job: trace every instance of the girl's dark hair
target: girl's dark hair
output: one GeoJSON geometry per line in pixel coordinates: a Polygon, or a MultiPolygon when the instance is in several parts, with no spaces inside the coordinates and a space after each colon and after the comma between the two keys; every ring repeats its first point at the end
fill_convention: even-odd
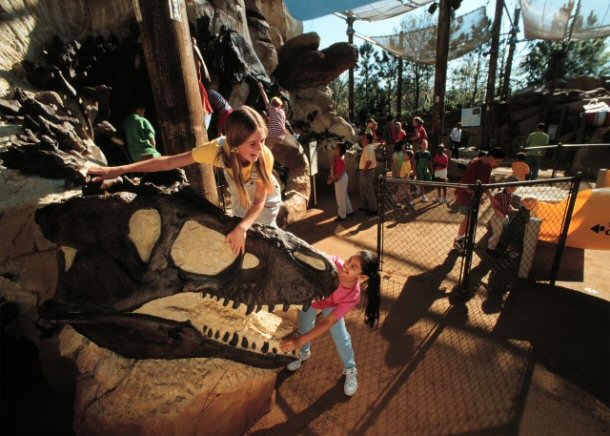
{"type": "Polygon", "coordinates": [[[396,142],[394,146],[394,152],[398,152],[402,151],[402,142],[396,142]]]}
{"type": "Polygon", "coordinates": [[[342,156],[346,153],[347,149],[347,144],[344,142],[338,142],[337,145],[340,151],[340,156],[342,156]]]}
{"type": "Polygon", "coordinates": [[[369,277],[366,284],[366,297],[365,324],[366,324],[373,328],[377,325],[379,319],[380,299],[380,285],[379,262],[377,255],[372,252],[367,250],[359,251],[359,256],[361,260],[362,275],[363,274],[369,277]]]}

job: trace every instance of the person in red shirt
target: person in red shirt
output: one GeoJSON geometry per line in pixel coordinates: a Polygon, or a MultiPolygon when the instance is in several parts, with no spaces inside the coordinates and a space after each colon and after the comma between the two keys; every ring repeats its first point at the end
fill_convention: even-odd
{"type": "MultiPolygon", "coordinates": [[[[448,158],[445,152],[445,148],[443,144],[440,144],[436,149],[434,155],[432,159],[433,177],[433,181],[442,182],[447,182],[448,158]]],[[[437,187],[438,196],[437,201],[441,203],[447,203],[447,189],[445,185],[441,187],[437,187]]]]}
{"type": "Polygon", "coordinates": [[[414,136],[410,139],[416,153],[420,150],[421,144],[425,141],[426,145],[428,142],[428,136],[425,128],[423,119],[419,117],[413,117],[412,124],[415,129],[414,136]]]}
{"type": "Polygon", "coordinates": [[[331,167],[331,173],[327,182],[329,185],[334,184],[335,195],[338,208],[338,215],[335,221],[343,221],[354,214],[353,208],[349,198],[347,190],[348,184],[348,174],[347,176],[344,156],[348,147],[342,142],[335,147],[335,156],[333,159],[331,167]]]}
{"type": "MultiPolygon", "coordinates": [[[[492,169],[500,166],[506,154],[501,149],[496,147],[491,150],[486,156],[471,161],[464,173],[460,181],[461,184],[473,184],[478,181],[484,184],[490,183],[492,169]]],[[[472,189],[464,188],[457,188],[455,191],[455,197],[458,210],[464,217],[458,229],[458,235],[454,242],[454,248],[463,254],[465,250],[465,236],[467,228],[468,220],[473,203],[473,199],[474,193],[472,189]]],[[[495,201],[487,189],[485,193],[493,204],[495,201]]]]}
{"type": "Polygon", "coordinates": [[[367,306],[365,314],[365,322],[372,327],[376,325],[379,316],[380,290],[379,260],[376,255],[369,251],[365,250],[357,253],[345,261],[336,257],[332,258],[338,270],[339,286],[330,296],[322,300],[313,302],[310,309],[303,311],[299,311],[298,321],[299,325],[298,331],[299,335],[285,340],[280,345],[283,352],[287,353],[301,347],[301,354],[299,359],[287,365],[287,370],[294,371],[300,368],[302,363],[311,357],[311,341],[330,331],[344,366],[344,373],[346,377],[344,388],[344,393],[349,396],[354,395],[358,387],[356,363],[350,336],[345,326],[344,316],[360,302],[360,283],[366,280],[367,306]],[[324,317],[316,325],[316,315],[320,309],[324,317]]]}

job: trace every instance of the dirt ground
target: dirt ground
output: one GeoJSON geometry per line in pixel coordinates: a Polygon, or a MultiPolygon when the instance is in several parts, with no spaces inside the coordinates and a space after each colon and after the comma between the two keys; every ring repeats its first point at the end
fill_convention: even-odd
{"type": "MultiPolygon", "coordinates": [[[[587,289],[600,289],[608,284],[607,252],[576,254],[568,250],[561,267],[559,286],[515,280],[509,291],[494,297],[494,307],[490,310],[491,290],[483,287],[468,297],[451,291],[462,259],[447,249],[451,242],[431,239],[430,246],[410,254],[407,268],[396,262],[386,262],[382,276],[382,312],[379,326],[375,329],[364,326],[362,309],[351,311],[346,320],[354,346],[359,374],[359,390],[353,398],[343,395],[342,367],[330,334],[318,339],[312,347],[312,358],[293,374],[285,370],[279,374],[276,398],[270,413],[256,423],[249,433],[254,435],[299,434],[454,434],[593,435],[610,434],[610,303],[587,293],[587,289]],[[422,266],[431,261],[438,266],[430,270],[422,266]]],[[[344,222],[335,222],[336,208],[332,192],[324,187],[318,193],[319,204],[311,208],[305,218],[288,229],[323,251],[346,257],[363,248],[375,250],[377,242],[377,219],[360,213],[344,222]]],[[[441,224],[446,228],[455,229],[458,218],[450,217],[441,224]]],[[[484,270],[483,256],[476,255],[473,270],[484,270]]],[[[354,206],[358,206],[358,200],[352,195],[354,206]]]]}

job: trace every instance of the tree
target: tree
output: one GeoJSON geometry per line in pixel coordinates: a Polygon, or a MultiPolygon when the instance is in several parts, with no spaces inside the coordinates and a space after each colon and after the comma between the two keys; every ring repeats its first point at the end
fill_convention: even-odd
{"type": "Polygon", "coordinates": [[[374,57],[376,62],[374,66],[374,70],[380,80],[385,83],[385,93],[380,91],[380,114],[388,114],[392,113],[392,104],[395,100],[396,92],[398,68],[398,62],[395,56],[391,55],[383,49],[381,52],[375,52],[374,57]]]}
{"type": "Polygon", "coordinates": [[[571,41],[565,43],[553,41],[535,41],[528,43],[529,51],[519,66],[526,78],[528,86],[534,86],[549,85],[555,71],[558,78],[569,79],[581,75],[590,75],[597,76],[610,74],[610,54],[606,39],[591,39],[593,40],[571,41]]]}

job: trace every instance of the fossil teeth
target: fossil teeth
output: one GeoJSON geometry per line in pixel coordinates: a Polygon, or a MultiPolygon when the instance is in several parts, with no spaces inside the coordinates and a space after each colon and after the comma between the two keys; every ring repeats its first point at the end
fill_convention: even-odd
{"type": "Polygon", "coordinates": [[[249,344],[247,339],[244,335],[242,338],[241,344],[242,348],[248,348],[248,346],[249,344]]]}
{"type": "Polygon", "coordinates": [[[255,311],[256,313],[260,312],[263,306],[262,303],[261,305],[257,305],[255,311]]]}
{"type": "Polygon", "coordinates": [[[268,310],[269,312],[273,312],[275,308],[275,305],[273,304],[269,304],[268,306],[268,310]]]}
{"type": "Polygon", "coordinates": [[[232,346],[235,347],[238,345],[239,341],[239,337],[237,333],[235,332],[234,332],[230,342],[228,343],[232,346]]]}
{"type": "Polygon", "coordinates": [[[254,310],[254,305],[252,304],[248,304],[247,307],[246,315],[250,315],[254,310]]]}
{"type": "Polygon", "coordinates": [[[252,349],[255,350],[257,349],[256,343],[254,341],[252,344],[252,349]]]}
{"type": "Polygon", "coordinates": [[[207,329],[208,331],[208,327],[207,325],[203,325],[203,333],[206,333],[207,329]]]}
{"type": "Polygon", "coordinates": [[[290,304],[285,303],[283,306],[283,309],[281,309],[285,312],[287,312],[290,308],[290,304]]]}
{"type": "Polygon", "coordinates": [[[226,343],[229,339],[230,334],[227,330],[227,332],[225,332],[224,337],[223,335],[222,341],[226,343]]]}
{"type": "Polygon", "coordinates": [[[302,310],[304,311],[308,311],[310,309],[312,301],[310,300],[308,300],[304,305],[303,303],[303,307],[302,310]]]}
{"type": "Polygon", "coordinates": [[[270,348],[269,342],[265,342],[261,349],[262,353],[267,353],[269,350],[269,346],[270,348]]]}
{"type": "Polygon", "coordinates": [[[216,331],[214,335],[214,337],[217,341],[218,340],[220,336],[220,332],[218,331],[216,331]]]}
{"type": "Polygon", "coordinates": [[[230,301],[230,299],[226,298],[225,298],[223,302],[223,306],[225,307],[229,305],[230,301]]]}
{"type": "Polygon", "coordinates": [[[211,328],[207,331],[207,334],[208,338],[212,338],[213,334],[213,332],[211,328]]]}
{"type": "Polygon", "coordinates": [[[235,310],[239,309],[239,308],[241,304],[240,302],[236,301],[235,300],[232,306],[233,309],[235,310]]]}
{"type": "Polygon", "coordinates": [[[277,348],[273,347],[275,348],[272,348],[272,352],[273,354],[277,354],[277,348]]]}

